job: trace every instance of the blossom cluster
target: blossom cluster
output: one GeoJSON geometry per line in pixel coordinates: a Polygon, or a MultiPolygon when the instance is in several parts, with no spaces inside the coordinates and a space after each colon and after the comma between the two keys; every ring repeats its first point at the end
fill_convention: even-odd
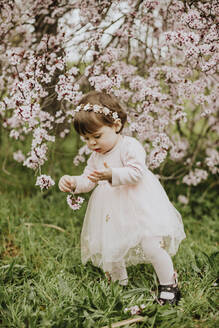
{"type": "Polygon", "coordinates": [[[78,72],[78,68],[76,67],[72,67],[66,74],[62,74],[59,76],[59,80],[55,87],[55,90],[58,96],[57,97],[58,100],[64,100],[64,99],[74,104],[78,103],[82,96],[82,92],[80,92],[80,87],[75,78],[77,76],[78,72]]]}
{"type": "Polygon", "coordinates": [[[13,153],[13,156],[14,160],[20,163],[21,163],[25,161],[25,157],[21,150],[17,150],[19,151],[13,153]]]}
{"type": "Polygon", "coordinates": [[[139,305],[141,306],[135,305],[124,309],[124,313],[130,313],[132,315],[141,314],[142,312],[146,307],[146,305],[144,304],[139,305]]]}
{"type": "Polygon", "coordinates": [[[188,184],[186,185],[191,185],[195,186],[197,185],[204,180],[206,180],[208,176],[208,174],[206,170],[196,168],[194,171],[190,171],[189,174],[184,176],[183,179],[183,183],[188,184]]]}
{"type": "Polygon", "coordinates": [[[211,172],[211,173],[216,174],[219,172],[219,152],[215,149],[211,149],[207,148],[206,151],[207,156],[205,160],[208,167],[211,172]]]}
{"type": "Polygon", "coordinates": [[[54,181],[50,176],[46,175],[43,174],[43,175],[37,177],[36,185],[40,187],[41,190],[50,188],[51,186],[55,185],[55,182],[54,181]]]}
{"type": "Polygon", "coordinates": [[[67,203],[72,210],[79,210],[81,206],[81,205],[84,201],[84,198],[83,198],[79,196],[76,199],[73,193],[72,193],[68,195],[67,198],[67,203]]]}
{"type": "MultiPolygon", "coordinates": [[[[91,151],[86,144],[80,148],[77,155],[74,157],[73,162],[74,165],[77,166],[81,163],[84,163],[86,159],[87,155],[88,155],[92,152],[91,151]]],[[[82,140],[83,142],[83,138],[81,138],[82,140]]]]}

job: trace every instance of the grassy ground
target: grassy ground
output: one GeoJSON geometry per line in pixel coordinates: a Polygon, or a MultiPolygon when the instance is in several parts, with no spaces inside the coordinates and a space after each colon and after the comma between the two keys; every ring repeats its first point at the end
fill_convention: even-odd
{"type": "MultiPolygon", "coordinates": [[[[182,207],[176,200],[178,191],[175,185],[171,184],[167,187],[170,197],[183,216],[187,238],[181,245],[180,249],[174,260],[179,276],[181,289],[183,297],[178,306],[173,308],[167,306],[161,307],[153,302],[153,292],[156,288],[157,282],[151,265],[140,265],[128,268],[130,282],[126,288],[120,286],[116,283],[108,284],[102,272],[90,264],[83,266],[80,261],[80,232],[86,205],[77,213],[73,213],[66,203],[66,196],[57,190],[57,186],[48,192],[42,193],[36,190],[34,183],[35,179],[30,170],[21,167],[7,158],[1,157],[0,218],[0,327],[43,327],[96,328],[128,318],[130,315],[124,313],[125,308],[134,305],[147,304],[144,313],[145,322],[128,325],[124,327],[146,327],[215,328],[219,326],[217,308],[216,287],[219,254],[218,249],[218,200],[216,191],[212,188],[204,195],[201,189],[192,190],[190,205],[182,207]]],[[[67,145],[62,145],[61,154],[53,169],[53,173],[58,178],[63,173],[72,173],[70,156],[63,159],[67,145]]]]}

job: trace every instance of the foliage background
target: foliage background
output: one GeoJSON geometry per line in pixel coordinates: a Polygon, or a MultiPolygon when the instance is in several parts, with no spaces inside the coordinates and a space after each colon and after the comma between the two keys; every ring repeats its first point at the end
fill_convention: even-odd
{"type": "MultiPolygon", "coordinates": [[[[18,10],[13,6],[19,2],[11,1],[1,1],[0,8],[6,7],[6,14],[1,21],[1,30],[2,44],[0,49],[1,59],[0,67],[1,101],[0,112],[2,125],[0,131],[0,326],[4,328],[43,327],[54,327],[97,328],[127,318],[124,309],[136,304],[147,304],[143,314],[145,323],[133,324],[132,327],[167,327],[194,328],[218,327],[217,289],[218,285],[218,182],[216,174],[210,174],[197,188],[183,184],[180,179],[163,179],[162,181],[172,202],[182,214],[187,236],[174,260],[179,276],[182,299],[176,308],[161,307],[152,302],[158,283],[151,265],[139,265],[128,269],[130,283],[126,289],[115,283],[109,285],[101,271],[90,264],[82,266],[80,260],[80,232],[89,194],[85,195],[86,201],[80,211],[74,213],[67,207],[66,198],[58,189],[57,184],[58,180],[64,173],[79,174],[83,171],[84,163],[76,167],[72,162],[82,144],[71,128],[64,139],[57,138],[55,143],[48,143],[48,161],[45,161],[44,170],[53,177],[56,183],[54,188],[41,192],[35,188],[36,177],[28,167],[13,161],[14,152],[21,150],[27,155],[33,141],[33,131],[15,141],[16,133],[23,133],[30,122],[22,121],[14,128],[11,118],[19,106],[37,104],[50,113],[59,110],[61,103],[64,116],[69,108],[66,104],[67,98],[61,101],[56,97],[62,95],[62,91],[56,92],[55,87],[63,70],[52,71],[53,61],[47,63],[52,74],[50,83],[45,83],[37,77],[34,83],[40,83],[49,93],[49,98],[38,94],[34,95],[26,83],[19,85],[29,97],[20,99],[21,103],[16,104],[16,98],[19,94],[17,87],[24,72],[29,80],[27,65],[31,63],[31,58],[26,56],[20,66],[19,57],[31,49],[38,60],[46,39],[51,41],[48,58],[55,53],[55,60],[63,55],[63,48],[56,47],[62,40],[57,21],[67,12],[77,8],[79,1],[30,1],[28,14],[35,19],[28,21],[33,29],[27,28],[26,13],[18,10]],[[19,64],[10,63],[11,57],[6,58],[7,50],[11,54],[15,53],[19,64]],[[179,200],[179,195],[186,195],[189,200],[189,204],[182,204],[179,200]],[[14,75],[16,65],[19,73],[14,75]]],[[[214,148],[210,169],[215,170],[218,159],[216,151],[217,129],[210,130],[217,126],[216,98],[217,92],[214,61],[209,61],[216,53],[216,44],[211,54],[196,57],[194,52],[179,63],[172,61],[162,63],[164,71],[162,77],[158,76],[162,91],[167,94],[171,87],[174,100],[174,87],[178,85],[176,80],[188,65],[193,65],[192,72],[189,71],[189,81],[183,92],[183,106],[180,110],[180,114],[187,113],[190,125],[185,126],[182,121],[168,131],[169,135],[187,135],[190,143],[189,152],[181,162],[166,160],[164,164],[155,172],[167,177],[182,169],[187,173],[196,168],[206,168],[206,147],[214,148]],[[200,73],[200,60],[214,68],[209,80],[200,73]],[[206,107],[214,110],[204,118],[199,117],[206,107]],[[199,97],[202,92],[202,81],[205,88],[204,100],[199,97]],[[190,158],[194,159],[191,166],[185,162],[190,158]],[[186,93],[193,98],[186,102],[186,93]],[[198,93],[192,86],[197,86],[198,93]]],[[[100,54],[98,39],[88,37],[92,29],[101,31],[101,18],[107,11],[105,6],[107,2],[101,1],[103,11],[92,1],[80,1],[83,15],[82,30],[89,19],[93,25],[87,35],[90,48],[100,54]],[[86,10],[86,6],[91,6],[93,10],[86,10]]],[[[133,58],[129,49],[131,35],[124,34],[120,40],[127,51],[121,62],[139,67],[138,72],[144,83],[149,81],[142,67],[149,68],[157,63],[150,47],[151,56],[145,57],[144,63],[137,57],[133,58]]],[[[76,97],[90,88],[89,79],[93,79],[93,84],[99,75],[93,72],[87,78],[84,74],[86,66],[83,61],[78,64],[79,71],[80,89],[76,97]]],[[[174,9],[185,7],[188,18],[198,8],[209,4],[205,1],[170,1],[174,9]]],[[[157,5],[157,1],[127,1],[138,8],[144,3],[148,4],[148,18],[152,17],[151,10],[157,5]]],[[[124,21],[124,32],[133,27],[134,15],[127,15],[124,21]]],[[[92,69],[97,69],[99,64],[103,64],[103,73],[111,66],[97,61],[99,56],[94,54],[92,69]]],[[[56,124],[52,130],[56,138],[66,127],[66,121],[63,125],[56,124]]],[[[216,18],[212,10],[208,19],[207,30],[215,26],[216,18]]],[[[161,93],[157,101],[152,85],[152,103],[159,106],[162,100],[161,93]]],[[[186,43],[181,54],[191,49],[186,43]]],[[[73,85],[71,79],[65,83],[69,88],[73,85]]],[[[210,2],[216,13],[216,1],[210,2]]],[[[64,72],[68,78],[68,67],[64,67],[64,72]]],[[[136,89],[133,93],[141,90],[141,82],[136,89]]],[[[153,31],[156,40],[158,34],[156,28],[153,31]]],[[[173,52],[173,60],[177,59],[176,52],[173,52]]],[[[132,105],[136,110],[139,101],[132,105]]],[[[113,81],[114,73],[108,77],[113,81]]],[[[43,124],[39,116],[39,127],[43,124]]],[[[204,45],[202,37],[200,47],[204,45]]],[[[153,140],[153,133],[149,139],[153,140]]],[[[75,90],[70,89],[73,95],[75,90]]]]}

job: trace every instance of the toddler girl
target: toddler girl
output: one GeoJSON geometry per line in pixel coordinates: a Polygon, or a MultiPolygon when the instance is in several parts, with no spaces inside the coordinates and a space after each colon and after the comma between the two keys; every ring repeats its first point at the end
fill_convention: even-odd
{"type": "Polygon", "coordinates": [[[59,182],[60,191],[67,192],[74,191],[74,194],[88,192],[96,187],[91,196],[88,204],[81,235],[81,257],[84,264],[90,259],[95,266],[102,268],[113,281],[118,280],[121,285],[126,285],[128,281],[126,267],[140,263],[152,263],[159,280],[158,299],[160,304],[168,303],[176,304],[180,297],[171,257],[176,253],[180,243],[185,237],[182,220],[180,215],[170,202],[163,188],[158,180],[145,165],[145,151],[143,147],[134,137],[120,135],[126,121],[126,114],[115,98],[107,94],[99,92],[91,92],[84,96],[76,110],[74,121],[74,126],[76,130],[85,140],[92,152],[82,176],[74,176],[64,175],[59,182]]]}

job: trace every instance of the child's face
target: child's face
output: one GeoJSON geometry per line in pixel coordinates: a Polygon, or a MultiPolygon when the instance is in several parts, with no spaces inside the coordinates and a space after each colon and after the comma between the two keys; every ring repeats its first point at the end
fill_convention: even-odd
{"type": "Polygon", "coordinates": [[[102,126],[102,127],[92,134],[88,134],[84,135],[83,136],[88,147],[90,149],[93,151],[104,154],[112,149],[116,144],[120,135],[115,132],[118,131],[118,127],[116,126],[111,127],[107,126],[102,126]]]}

